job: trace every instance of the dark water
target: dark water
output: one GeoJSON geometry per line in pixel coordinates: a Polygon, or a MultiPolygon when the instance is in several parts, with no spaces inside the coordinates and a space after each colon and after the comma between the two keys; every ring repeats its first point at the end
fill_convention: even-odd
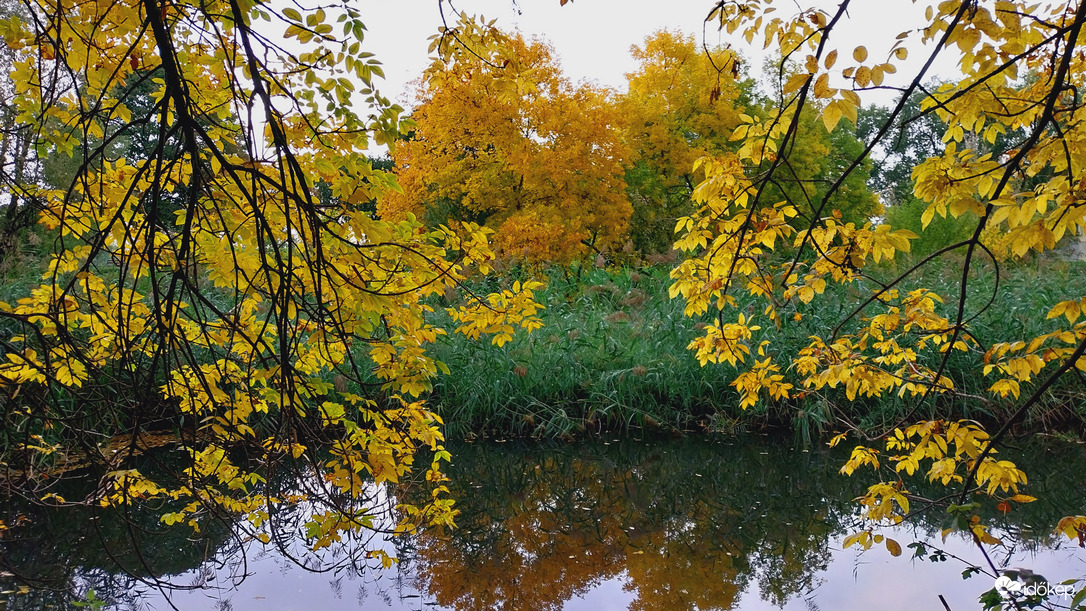
{"type": "MultiPolygon", "coordinates": [[[[454,447],[450,486],[460,511],[455,530],[390,539],[376,536],[307,555],[303,535],[278,547],[236,539],[226,523],[195,538],[187,527],[165,529],[159,521],[160,507],[121,516],[99,509],[58,512],[9,501],[2,518],[11,527],[0,540],[3,560],[18,577],[3,578],[5,609],[84,609],[91,589],[106,609],[260,610],[417,609],[589,610],[722,609],[944,609],[940,594],[953,611],[979,608],[978,596],[992,588],[994,578],[981,574],[963,580],[962,570],[985,563],[977,549],[957,533],[941,541],[942,515],[925,515],[889,533],[905,551],[894,558],[882,547],[864,553],[841,549],[841,540],[855,528],[856,506],[851,502],[870,481],[836,474],[845,454],[792,448],[788,443],[755,437],[715,441],[700,439],[559,445],[479,444],[454,447]],[[386,570],[363,553],[378,546],[399,557],[399,564],[386,570]],[[914,559],[915,542],[924,542],[925,558],[914,559]],[[36,587],[19,594],[27,579],[36,587]]],[[[1006,546],[995,550],[993,560],[1000,565],[1029,567],[1053,583],[1086,576],[1086,550],[1051,533],[1060,516],[1086,511],[1086,452],[1081,445],[1052,443],[1005,454],[1033,476],[1026,492],[1040,498],[1004,516],[990,516],[1006,546]]]]}

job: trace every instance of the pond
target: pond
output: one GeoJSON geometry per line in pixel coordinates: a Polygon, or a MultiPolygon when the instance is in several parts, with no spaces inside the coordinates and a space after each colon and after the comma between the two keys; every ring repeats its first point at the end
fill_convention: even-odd
{"type": "MultiPolygon", "coordinates": [[[[0,542],[4,564],[2,609],[181,609],[185,611],[261,611],[365,609],[642,610],[667,609],[978,609],[978,597],[993,587],[993,577],[981,573],[964,580],[962,572],[985,561],[976,548],[958,532],[941,539],[942,515],[926,514],[887,533],[904,551],[895,558],[881,545],[866,552],[841,548],[842,539],[856,528],[855,498],[865,488],[862,474],[847,478],[836,473],[847,452],[797,448],[786,440],[753,436],[723,439],[614,440],[564,444],[491,443],[454,445],[449,485],[460,509],[456,530],[346,542],[308,555],[301,526],[294,539],[268,545],[234,536],[228,524],[195,535],[186,527],[166,529],[158,521],[160,507],[124,517],[102,509],[54,510],[7,501],[3,518],[10,527],[0,542]],[[365,551],[380,548],[400,560],[387,570],[365,551]]],[[[1086,508],[1086,450],[1080,445],[1052,441],[1007,452],[1033,477],[1026,491],[1040,500],[990,518],[1004,543],[991,558],[1000,566],[1029,568],[1054,583],[1086,576],[1086,550],[1051,533],[1060,516],[1086,508]]]]}

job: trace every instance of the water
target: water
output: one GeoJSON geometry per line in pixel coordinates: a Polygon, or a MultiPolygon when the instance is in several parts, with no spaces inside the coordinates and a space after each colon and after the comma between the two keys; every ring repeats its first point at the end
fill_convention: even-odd
{"type": "MultiPolygon", "coordinates": [[[[977,598],[993,586],[993,577],[980,574],[963,580],[962,570],[986,563],[977,549],[957,532],[941,540],[942,515],[926,514],[886,534],[897,541],[905,553],[893,558],[882,545],[867,552],[841,549],[841,540],[856,528],[854,499],[871,481],[864,472],[850,478],[836,474],[846,455],[817,449],[804,452],[778,440],[752,437],[717,441],[698,439],[580,443],[567,445],[477,444],[454,447],[450,486],[460,511],[455,530],[390,539],[377,536],[308,555],[302,538],[283,539],[281,549],[235,538],[226,524],[195,539],[187,528],[163,529],[155,507],[123,518],[99,509],[60,512],[11,504],[4,519],[10,526],[23,514],[24,525],[4,533],[3,559],[22,579],[7,577],[4,589],[15,590],[25,581],[50,588],[6,595],[6,609],[69,609],[91,589],[113,609],[181,609],[187,611],[263,611],[365,609],[533,610],[774,609],[944,609],[940,594],[953,611],[981,608],[977,598]],[[363,553],[378,546],[400,557],[400,563],[387,571],[363,553]],[[170,584],[157,588],[145,583],[151,574],[170,584]],[[925,544],[924,559],[914,558],[916,541],[925,544]],[[931,561],[938,548],[946,554],[945,561],[931,561]],[[123,576],[119,564],[142,578],[123,576]],[[310,564],[304,569],[291,556],[310,564]]],[[[1013,453],[1022,468],[1034,476],[1027,491],[1041,500],[990,518],[1007,546],[993,550],[998,565],[1029,567],[1053,583],[1086,576],[1086,550],[1051,533],[1058,518],[1086,508],[1086,452],[1078,445],[1052,443],[1013,453]]]]}

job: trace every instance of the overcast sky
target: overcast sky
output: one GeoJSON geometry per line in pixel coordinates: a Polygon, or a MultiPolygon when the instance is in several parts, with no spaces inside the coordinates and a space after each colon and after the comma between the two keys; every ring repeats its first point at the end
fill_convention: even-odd
{"type": "MultiPolygon", "coordinates": [[[[495,20],[500,28],[543,37],[555,47],[566,74],[574,80],[593,80],[602,85],[615,88],[625,88],[624,74],[636,68],[628,50],[654,31],[665,28],[697,34],[710,4],[704,0],[679,0],[666,2],[643,0],[575,0],[562,8],[558,0],[460,0],[451,5],[461,11],[495,20]]],[[[398,2],[383,0],[361,0],[363,16],[368,28],[367,42],[385,65],[387,92],[395,97],[403,90],[405,84],[418,76],[426,65],[427,38],[436,33],[441,21],[437,0],[405,0],[398,2]]],[[[457,20],[446,2],[446,13],[451,25],[457,20]]]]}
{"type": "MultiPolygon", "coordinates": [[[[563,7],[558,0],[459,0],[452,4],[457,10],[497,20],[498,27],[544,37],[556,50],[566,74],[574,80],[590,80],[602,85],[622,90],[626,87],[624,74],[636,68],[628,50],[656,30],[667,29],[693,34],[701,41],[703,21],[713,4],[711,0],[574,0],[563,7]]],[[[406,84],[417,77],[426,65],[428,37],[436,33],[441,21],[437,0],[358,0],[368,29],[366,43],[384,64],[386,75],[385,94],[402,103],[410,101],[402,95],[406,84]]],[[[897,33],[921,25],[926,3],[907,0],[854,0],[850,9],[849,19],[834,34],[842,58],[848,58],[856,45],[865,44],[873,57],[884,57],[897,33]]],[[[731,42],[747,56],[753,71],[760,71],[762,58],[740,41],[730,40],[710,27],[704,34],[710,44],[731,42]]],[[[909,60],[917,68],[923,51],[913,45],[909,60]]],[[[889,103],[891,95],[867,96],[872,102],[889,103]]],[[[781,2],[780,14],[794,10],[795,2],[781,2]]],[[[952,70],[953,62],[944,62],[939,73],[947,76],[952,70]]],[[[831,11],[838,4],[830,0],[815,2],[831,11]]],[[[456,20],[446,1],[446,13],[451,24],[456,20]]]]}

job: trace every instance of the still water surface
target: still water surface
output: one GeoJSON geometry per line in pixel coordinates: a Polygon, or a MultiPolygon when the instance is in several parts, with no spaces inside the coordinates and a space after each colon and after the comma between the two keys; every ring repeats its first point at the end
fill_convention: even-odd
{"type": "MultiPolygon", "coordinates": [[[[724,440],[697,439],[582,443],[565,445],[477,444],[454,447],[450,487],[461,511],[455,531],[347,544],[308,558],[309,570],[287,556],[307,558],[302,536],[280,549],[232,537],[227,527],[197,539],[178,529],[154,536],[156,512],[148,511],[146,532],[138,532],[105,514],[57,514],[30,508],[6,507],[7,524],[17,511],[28,517],[0,541],[4,559],[16,573],[41,580],[53,589],[6,595],[5,609],[68,609],[91,589],[113,609],[181,609],[185,611],[278,611],[378,609],[572,611],[708,609],[760,610],[945,609],[939,595],[953,611],[979,608],[978,595],[992,588],[993,578],[982,573],[963,580],[962,571],[984,560],[974,546],[956,533],[941,541],[942,516],[931,514],[888,533],[905,551],[899,558],[878,547],[865,553],[841,549],[841,541],[855,526],[856,507],[849,501],[861,493],[866,480],[836,474],[846,455],[816,449],[800,450],[785,442],[750,437],[724,440]],[[382,547],[401,560],[387,571],[353,553],[365,545],[382,547]],[[185,589],[154,588],[117,570],[119,563],[145,578],[150,571],[185,589]],[[925,558],[916,559],[914,542],[924,543],[925,558]]],[[[993,518],[1006,545],[992,557],[1000,565],[1031,568],[1053,583],[1086,576],[1086,550],[1050,534],[1060,516],[1086,510],[1086,453],[1082,446],[1052,442],[1015,452],[1013,458],[1033,477],[1027,491],[1041,500],[993,518]]],[[[20,586],[11,576],[3,582],[8,591],[20,586]]]]}

